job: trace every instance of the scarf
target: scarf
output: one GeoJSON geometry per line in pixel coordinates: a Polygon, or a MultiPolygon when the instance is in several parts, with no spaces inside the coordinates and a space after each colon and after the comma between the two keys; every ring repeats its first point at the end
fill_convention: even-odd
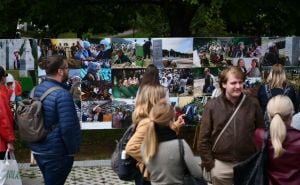
{"type": "Polygon", "coordinates": [[[156,124],[155,125],[155,130],[157,138],[159,143],[162,142],[171,140],[176,139],[178,139],[175,131],[173,130],[169,127],[164,126],[160,126],[156,124]]]}

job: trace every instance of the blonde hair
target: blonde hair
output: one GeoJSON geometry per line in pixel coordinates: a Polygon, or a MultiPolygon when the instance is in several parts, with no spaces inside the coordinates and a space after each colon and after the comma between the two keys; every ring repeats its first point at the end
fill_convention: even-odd
{"type": "Polygon", "coordinates": [[[274,158],[280,157],[284,152],[284,149],[282,145],[286,137],[287,132],[286,125],[285,125],[287,121],[291,120],[293,113],[294,109],[293,104],[289,97],[281,95],[278,95],[269,100],[269,101],[267,105],[267,112],[270,119],[270,134],[272,145],[274,149],[274,158]]]}
{"type": "Polygon", "coordinates": [[[166,94],[166,93],[163,87],[159,85],[154,86],[150,85],[144,85],[140,90],[136,99],[135,108],[132,114],[132,119],[134,124],[138,124],[141,120],[148,117],[150,111],[155,104],[164,98],[165,98],[166,94]]]}
{"type": "Polygon", "coordinates": [[[284,69],[282,65],[280,64],[274,64],[267,78],[267,83],[269,83],[271,89],[274,88],[283,88],[283,85],[286,81],[286,74],[284,69]]]}
{"type": "Polygon", "coordinates": [[[172,106],[166,103],[159,103],[155,105],[154,105],[149,114],[149,118],[147,118],[141,121],[143,121],[148,122],[149,126],[144,139],[143,144],[144,144],[145,162],[148,163],[153,157],[156,154],[157,150],[157,144],[158,146],[157,138],[155,130],[155,123],[159,126],[171,127],[170,126],[174,120],[174,118],[175,114],[172,106]]]}

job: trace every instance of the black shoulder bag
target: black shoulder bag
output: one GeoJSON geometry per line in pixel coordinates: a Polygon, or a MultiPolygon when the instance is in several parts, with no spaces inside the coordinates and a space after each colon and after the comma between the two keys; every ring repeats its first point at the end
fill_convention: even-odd
{"type": "Polygon", "coordinates": [[[261,150],[257,152],[250,157],[244,161],[241,162],[234,166],[233,171],[234,169],[234,185],[268,185],[267,166],[268,146],[269,131],[268,127],[265,131],[263,144],[261,150]]]}

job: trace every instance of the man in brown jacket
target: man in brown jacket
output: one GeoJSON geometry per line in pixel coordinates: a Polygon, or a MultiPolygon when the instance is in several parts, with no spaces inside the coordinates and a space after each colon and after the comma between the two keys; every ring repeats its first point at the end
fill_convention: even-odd
{"type": "Polygon", "coordinates": [[[254,140],[254,130],[259,127],[264,127],[263,117],[257,100],[253,97],[248,97],[242,93],[245,76],[238,67],[230,67],[223,70],[220,76],[220,86],[222,90],[222,94],[218,97],[210,101],[206,104],[201,123],[198,144],[198,148],[202,161],[202,165],[206,170],[211,172],[213,184],[216,185],[233,185],[233,166],[237,163],[246,159],[256,152],[254,140]],[[241,101],[242,103],[230,122],[230,118],[233,114],[240,103],[241,101]]]}

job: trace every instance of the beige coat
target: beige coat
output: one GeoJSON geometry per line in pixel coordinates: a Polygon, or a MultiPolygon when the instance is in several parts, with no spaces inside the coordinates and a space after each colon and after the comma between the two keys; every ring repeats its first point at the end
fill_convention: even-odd
{"type": "Polygon", "coordinates": [[[149,174],[146,169],[145,172],[144,169],[145,167],[145,165],[142,158],[141,150],[141,146],[143,142],[145,136],[149,126],[148,122],[145,122],[145,120],[143,120],[138,123],[136,130],[134,134],[128,142],[125,149],[127,154],[134,158],[136,161],[137,159],[137,166],[141,172],[141,174],[144,170],[144,173],[144,177],[148,178],[149,176],[149,174]]]}

